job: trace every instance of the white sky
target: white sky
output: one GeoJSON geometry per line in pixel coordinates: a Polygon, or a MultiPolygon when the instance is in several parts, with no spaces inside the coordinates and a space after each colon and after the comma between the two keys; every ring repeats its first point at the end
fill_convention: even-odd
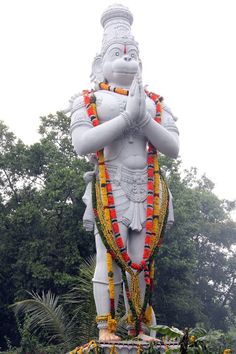
{"type": "MultiPolygon", "coordinates": [[[[235,158],[236,96],[236,2],[232,0],[128,0],[119,2],[129,7],[135,17],[132,32],[140,46],[140,53],[143,64],[143,82],[149,84],[149,89],[164,96],[166,102],[178,118],[181,146],[180,154],[185,167],[196,166],[201,174],[205,173],[216,184],[215,193],[221,198],[235,199],[236,195],[235,183],[236,179],[235,158]]],[[[4,121],[14,133],[26,143],[32,143],[38,140],[37,130],[40,116],[55,112],[66,107],[68,99],[75,93],[91,87],[89,77],[93,58],[100,50],[103,31],[100,22],[100,16],[107,6],[115,2],[110,0],[89,1],[71,0],[0,0],[0,119],[4,121]]]]}

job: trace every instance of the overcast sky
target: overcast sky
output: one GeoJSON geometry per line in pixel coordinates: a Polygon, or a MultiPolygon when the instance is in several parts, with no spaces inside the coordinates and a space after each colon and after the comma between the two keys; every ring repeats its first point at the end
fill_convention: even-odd
{"type": "MultiPolygon", "coordinates": [[[[205,173],[215,184],[215,193],[221,198],[236,199],[235,137],[236,119],[236,44],[236,2],[232,0],[154,0],[144,1],[127,0],[119,2],[129,7],[135,17],[132,31],[140,47],[140,54],[143,64],[143,82],[149,85],[149,89],[164,96],[166,102],[178,118],[181,146],[180,154],[184,167],[196,166],[201,174],[205,173]]],[[[38,140],[37,130],[39,125],[39,117],[65,108],[71,95],[84,89],[91,88],[90,80],[91,64],[96,53],[100,51],[103,31],[100,22],[101,13],[114,1],[107,0],[91,1],[69,0],[0,0],[0,117],[18,137],[29,144],[38,140]]]]}

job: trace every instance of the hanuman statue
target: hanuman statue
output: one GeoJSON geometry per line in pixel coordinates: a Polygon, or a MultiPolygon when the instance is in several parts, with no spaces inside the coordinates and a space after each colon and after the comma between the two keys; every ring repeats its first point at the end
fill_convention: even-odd
{"type": "Polygon", "coordinates": [[[83,199],[87,206],[84,216],[84,224],[87,230],[94,230],[97,254],[93,285],[97,314],[97,323],[99,331],[99,339],[105,341],[121,339],[116,335],[116,312],[119,295],[123,285],[129,334],[147,340],[151,338],[143,333],[144,324],[151,324],[155,318],[152,307],[152,294],[154,271],[154,258],[161,243],[165,225],[173,223],[173,216],[171,196],[158,164],[158,152],[175,159],[178,155],[179,147],[178,131],[174,117],[161,96],[145,89],[142,82],[142,65],[139,56],[138,44],[131,33],[133,17],[129,9],[121,5],[112,5],[102,14],[101,21],[104,31],[101,53],[95,57],[92,67],[92,79],[95,88],[90,91],[84,91],[71,101],[71,132],[73,145],[78,155],[89,157],[95,166],[93,173],[89,172],[84,176],[87,186],[83,199]]]}

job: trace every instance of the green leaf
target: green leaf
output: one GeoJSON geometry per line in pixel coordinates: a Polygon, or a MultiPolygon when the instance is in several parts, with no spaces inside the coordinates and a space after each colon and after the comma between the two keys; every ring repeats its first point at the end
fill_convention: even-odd
{"type": "Polygon", "coordinates": [[[185,333],[177,328],[163,325],[157,325],[155,326],[150,326],[151,329],[162,335],[167,336],[170,338],[174,338],[183,336],[184,334],[185,333]]]}

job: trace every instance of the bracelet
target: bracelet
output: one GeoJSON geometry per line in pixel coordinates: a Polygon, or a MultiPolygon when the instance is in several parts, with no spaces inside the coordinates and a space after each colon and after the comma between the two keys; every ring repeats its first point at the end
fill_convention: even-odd
{"type": "Polygon", "coordinates": [[[143,128],[144,127],[149,123],[151,119],[151,115],[148,113],[146,113],[145,117],[140,123],[138,126],[140,127],[138,128],[143,128]]]}
{"type": "Polygon", "coordinates": [[[110,314],[106,314],[108,315],[97,316],[96,319],[98,329],[107,329],[111,332],[115,332],[117,327],[117,321],[114,317],[113,319],[110,314]]]}

